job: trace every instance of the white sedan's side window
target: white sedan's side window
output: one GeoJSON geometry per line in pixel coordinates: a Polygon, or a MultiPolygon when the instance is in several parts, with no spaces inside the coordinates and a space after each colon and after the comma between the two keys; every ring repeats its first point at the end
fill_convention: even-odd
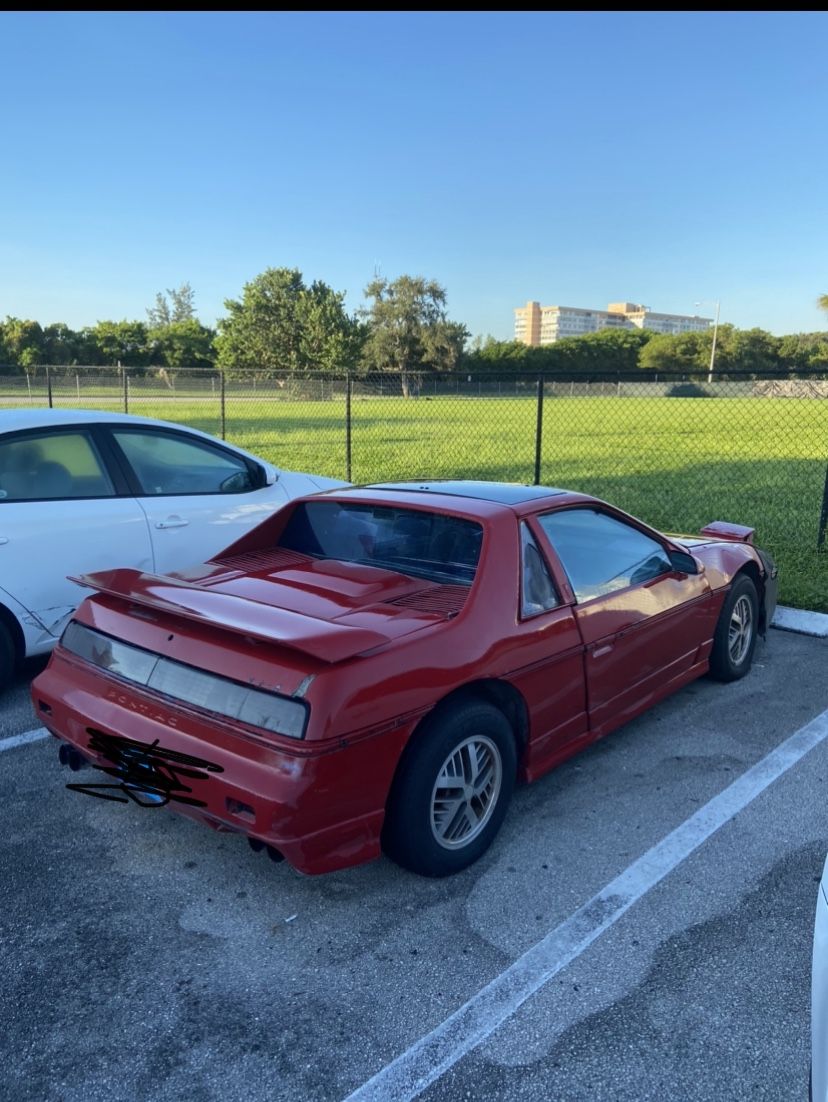
{"type": "Polygon", "coordinates": [[[153,495],[241,493],[255,489],[248,466],[241,458],[206,443],[165,432],[113,430],[113,434],[124,453],[141,485],[144,494],[153,495]]]}
{"type": "Polygon", "coordinates": [[[10,501],[78,499],[113,496],[115,492],[109,476],[100,460],[90,438],[84,433],[65,432],[61,433],[28,434],[18,438],[10,438],[0,442],[0,502],[10,501]]]}

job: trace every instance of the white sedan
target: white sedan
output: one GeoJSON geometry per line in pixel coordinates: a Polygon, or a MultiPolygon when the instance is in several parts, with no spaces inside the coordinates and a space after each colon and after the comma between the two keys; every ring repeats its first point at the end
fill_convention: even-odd
{"type": "Polygon", "coordinates": [[[826,860],[818,893],[813,946],[811,994],[811,1085],[810,1096],[813,1102],[828,1102],[828,860],[826,860]]]}
{"type": "Polygon", "coordinates": [[[207,560],[292,497],[347,484],[341,481],[283,470],[207,434],[164,421],[123,414],[52,409],[0,410],[0,686],[6,684],[20,658],[49,652],[86,592],[66,576],[120,566],[162,573],[207,560]]]}

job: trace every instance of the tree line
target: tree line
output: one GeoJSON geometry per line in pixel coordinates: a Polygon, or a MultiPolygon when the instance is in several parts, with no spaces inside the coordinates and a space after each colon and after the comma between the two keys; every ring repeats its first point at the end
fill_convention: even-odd
{"type": "MultiPolygon", "coordinates": [[[[335,374],[392,371],[400,377],[403,392],[408,393],[419,374],[433,371],[501,374],[555,372],[594,374],[643,371],[661,374],[695,374],[709,369],[713,331],[668,335],[642,330],[609,329],[539,347],[489,337],[472,340],[466,326],[447,317],[445,289],[433,280],[405,275],[392,281],[377,277],[365,288],[366,305],[353,313],[346,311],[344,294],[317,280],[308,285],[298,269],[269,268],[245,286],[239,300],[225,300],[226,314],[212,330],[196,318],[193,289],[186,283],[158,295],[145,320],[104,321],[77,331],[60,322],[45,325],[9,316],[0,323],[0,370],[20,373],[34,371],[41,365],[119,366],[140,369],[208,368],[222,370],[229,378],[254,375],[268,378],[322,371],[335,374]]],[[[725,323],[718,327],[715,364],[717,376],[737,372],[768,374],[828,371],[828,332],[776,336],[758,328],[743,331],[725,323]]],[[[828,296],[820,297],[820,305],[828,309],[828,296]]]]}

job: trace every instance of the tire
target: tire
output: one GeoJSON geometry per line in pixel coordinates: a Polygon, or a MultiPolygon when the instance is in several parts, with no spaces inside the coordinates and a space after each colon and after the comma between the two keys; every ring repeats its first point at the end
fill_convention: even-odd
{"type": "Polygon", "coordinates": [[[725,682],[737,680],[747,674],[751,666],[757,637],[759,603],[755,584],[746,574],[736,576],[721,612],[715,633],[710,662],[710,673],[715,679],[725,682]]]}
{"type": "Polygon", "coordinates": [[[6,688],[10,682],[16,666],[16,652],[12,637],[7,627],[0,621],[0,691],[6,688]]]}
{"type": "Polygon", "coordinates": [[[476,861],[490,845],[503,822],[514,787],[517,763],[516,747],[512,728],[502,712],[483,701],[452,706],[433,716],[406,749],[391,791],[383,833],[383,846],[388,856],[406,869],[425,876],[440,877],[454,874],[476,861]]]}

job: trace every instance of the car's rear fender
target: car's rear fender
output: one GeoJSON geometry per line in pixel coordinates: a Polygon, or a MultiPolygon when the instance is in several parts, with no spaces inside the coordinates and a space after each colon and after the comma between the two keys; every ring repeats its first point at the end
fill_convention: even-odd
{"type": "MultiPolygon", "coordinates": [[[[464,685],[454,690],[439,701],[415,726],[400,757],[395,774],[399,774],[409,756],[416,751],[418,742],[431,723],[451,708],[463,704],[482,701],[491,704],[504,714],[514,734],[519,768],[528,743],[529,729],[529,716],[526,701],[520,692],[507,682],[496,679],[482,679],[464,685]]],[[[393,783],[389,790],[389,798],[393,788],[393,783]]]]}

